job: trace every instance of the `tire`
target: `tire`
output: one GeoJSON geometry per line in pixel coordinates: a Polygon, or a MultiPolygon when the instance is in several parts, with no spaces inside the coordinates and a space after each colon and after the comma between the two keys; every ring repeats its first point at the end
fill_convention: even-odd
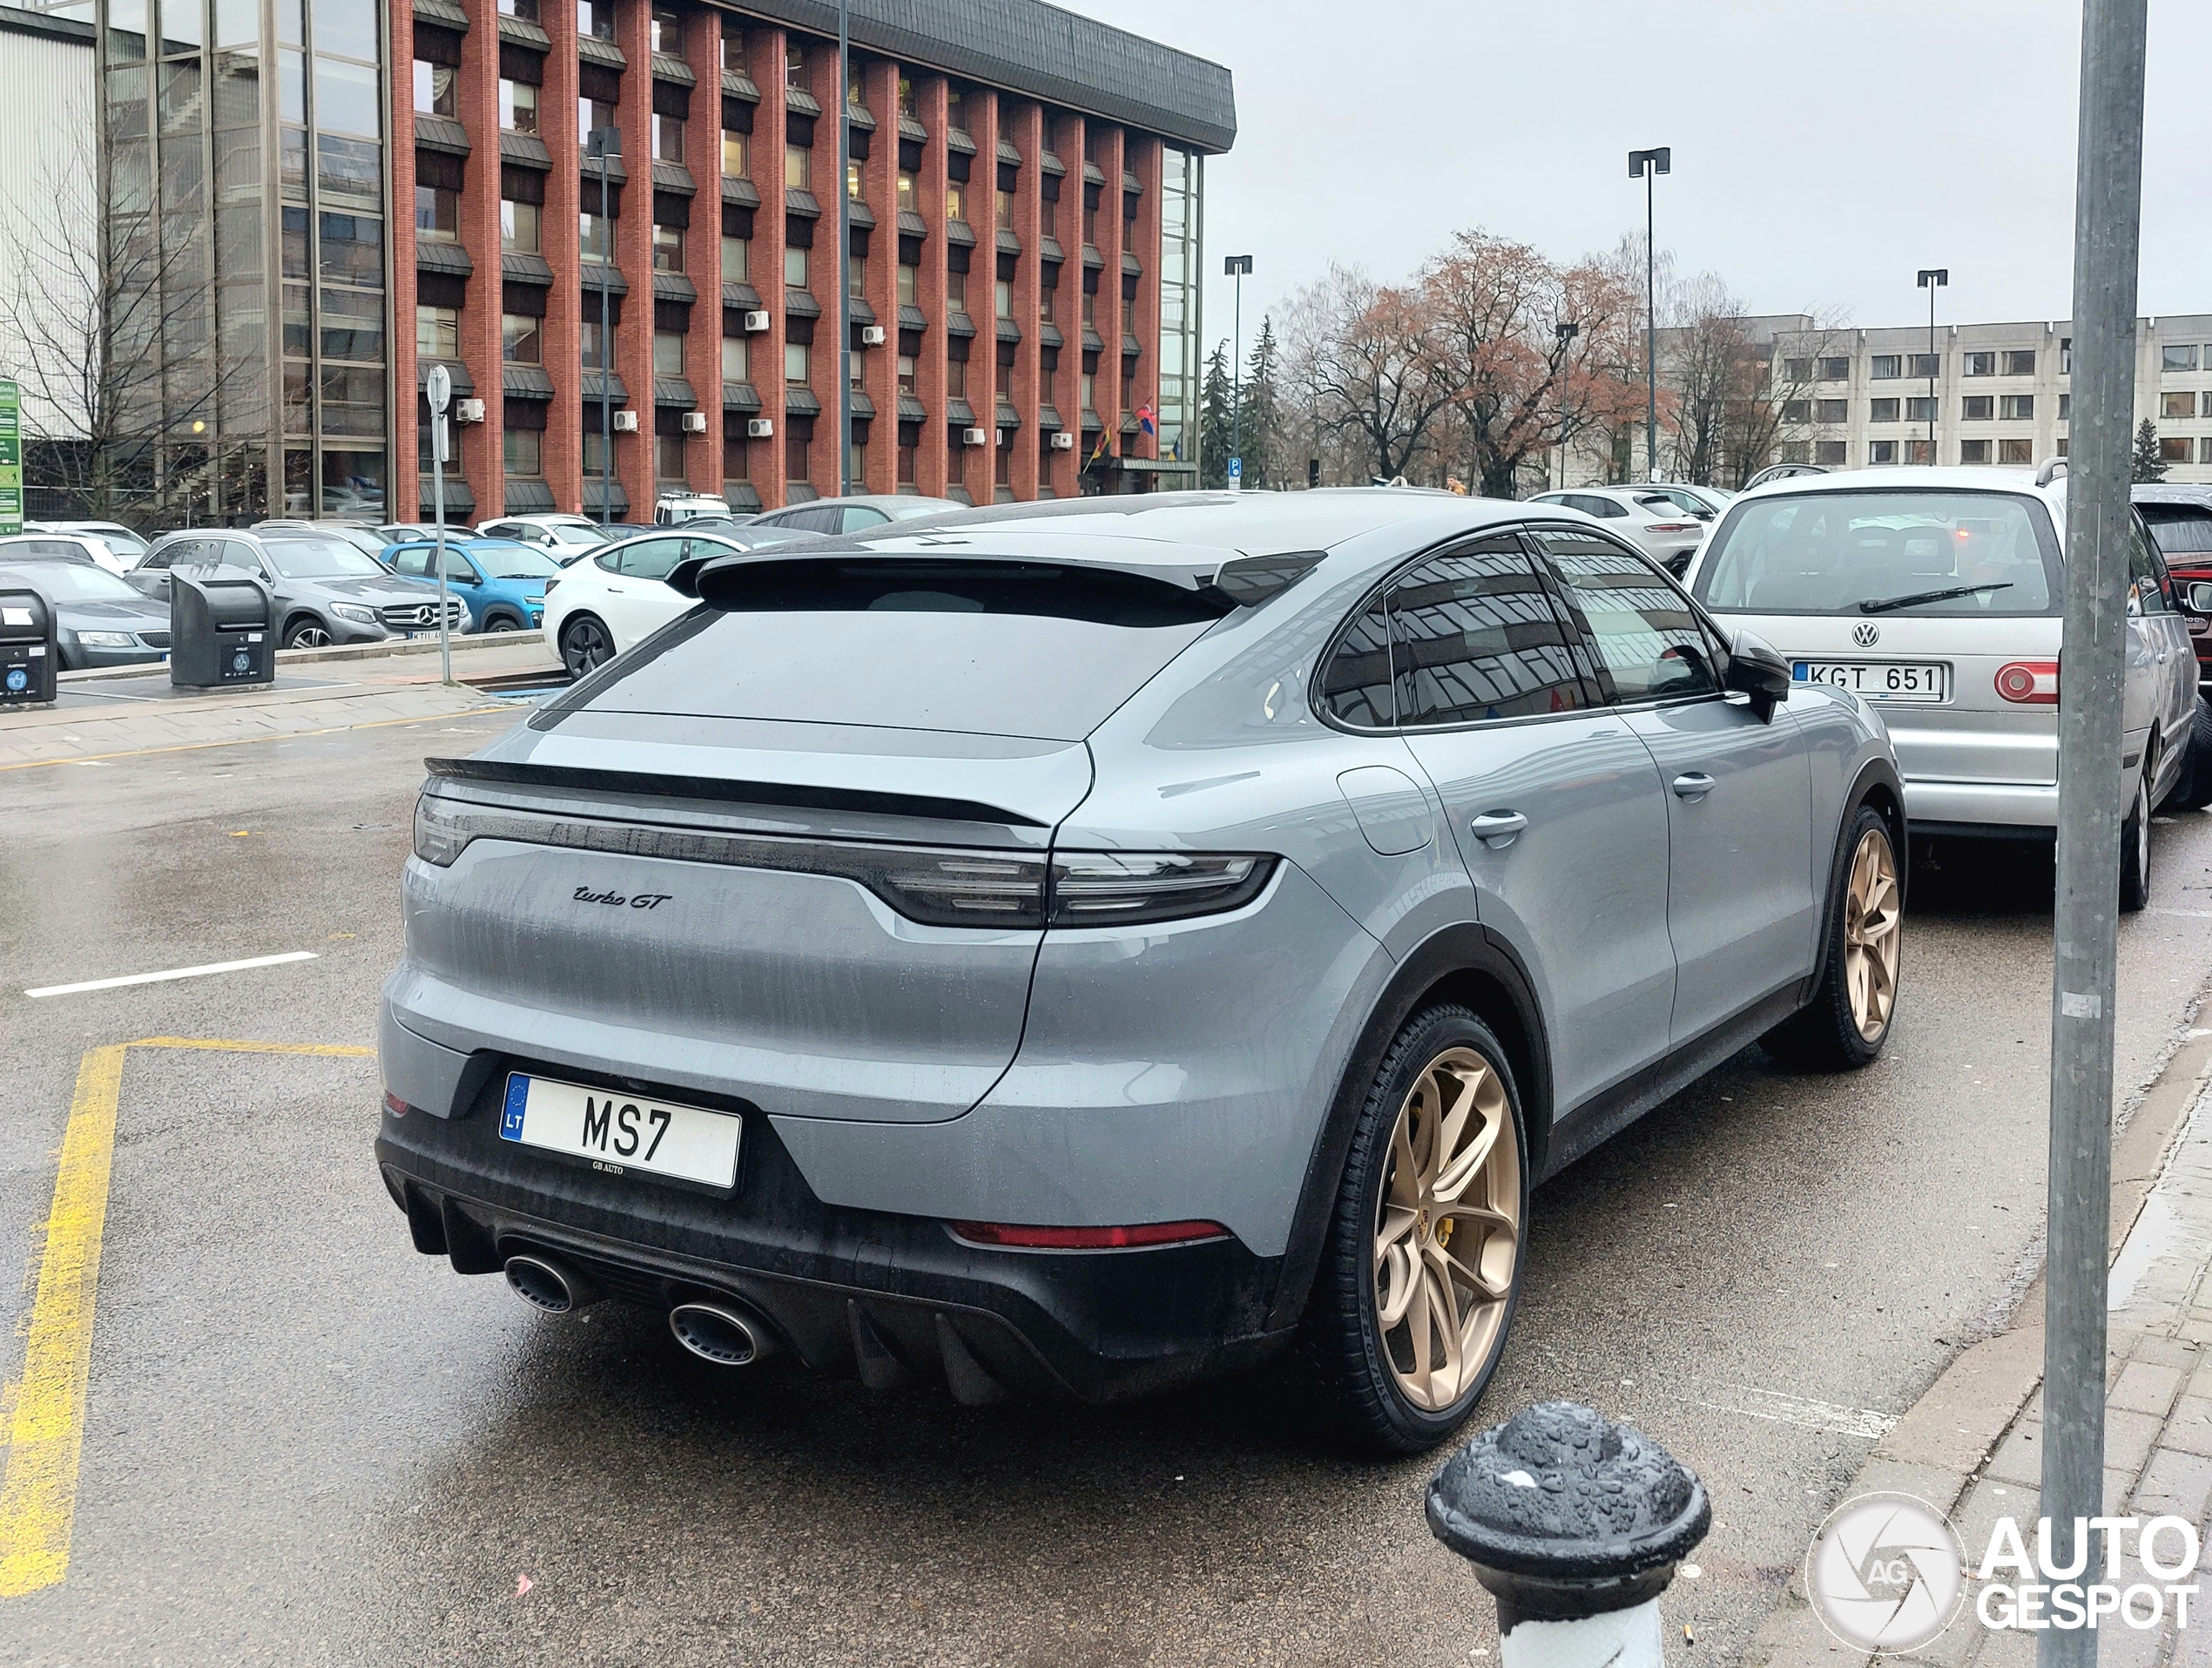
{"type": "Polygon", "coordinates": [[[521,622],[510,615],[500,614],[494,616],[487,621],[483,628],[486,633],[514,632],[522,630],[521,622]]]}
{"type": "Polygon", "coordinates": [[[558,645],[562,660],[573,677],[581,678],[614,657],[616,650],[607,629],[595,616],[586,613],[574,616],[562,626],[558,645]]]}
{"type": "Polygon", "coordinates": [[[2212,701],[2200,694],[2195,706],[2182,778],[2165,802],[2165,810],[2197,812],[2212,804],[2212,701]]]}
{"type": "Polygon", "coordinates": [[[1456,1005],[1429,1008],[1410,1019],[1386,1052],[1359,1114],[1305,1321],[1304,1350],[1331,1408],[1335,1429],[1358,1449],[1390,1456],[1422,1453],[1451,1438],[1467,1421],[1501,1358],[1521,1290],[1529,1185],[1522,1107],[1505,1050],[1493,1031],[1472,1011],[1456,1005]],[[1438,1121],[1460,1104],[1456,1094],[1439,1091],[1448,1084],[1474,1097],[1447,1159],[1437,1151],[1437,1139],[1455,1132],[1438,1121]],[[1480,1234],[1472,1266],[1448,1251],[1448,1240],[1463,1233],[1480,1234]],[[1449,1172],[1479,1148],[1485,1153],[1453,1186],[1449,1172]],[[1447,1321],[1429,1327],[1438,1300],[1449,1305],[1447,1321]],[[1444,1341],[1454,1330],[1460,1344],[1456,1361],[1444,1341]],[[1386,1326],[1386,1305],[1397,1307],[1399,1319],[1386,1326]]]}
{"type": "Polygon", "coordinates": [[[1762,1037],[1763,1045],[1777,1062],[1794,1069],[1831,1071],[1862,1070],[1879,1057],[1892,1027],[1901,965],[1903,886],[1889,825],[1876,808],[1862,803],[1851,818],[1844,847],[1847,855],[1832,883],[1829,935],[1820,981],[1808,1005],[1762,1037]]]}
{"type": "Polygon", "coordinates": [[[2119,890],[2119,908],[2121,913],[2138,913],[2148,905],[2150,896],[2150,866],[2149,834],[2151,817],[2149,787],[2156,760],[2146,756],[2131,810],[2122,824],[2119,890]]]}
{"type": "Polygon", "coordinates": [[[311,616],[296,618],[286,627],[281,645],[287,649],[328,646],[333,640],[330,631],[320,619],[311,616]]]}

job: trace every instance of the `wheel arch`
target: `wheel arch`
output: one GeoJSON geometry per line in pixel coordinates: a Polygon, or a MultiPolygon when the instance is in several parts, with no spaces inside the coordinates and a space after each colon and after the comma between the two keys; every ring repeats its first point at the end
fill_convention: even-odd
{"type": "Polygon", "coordinates": [[[1898,863],[1900,909],[1905,907],[1910,887],[1910,827],[1901,780],[1892,762],[1879,755],[1864,761],[1842,800],[1822,901],[1819,934],[1812,968],[1798,992],[1799,1007],[1811,1001],[1820,985],[1831,949],[1841,876],[1851,858],[1850,834],[1859,808],[1872,807],[1886,825],[1898,863]]]}
{"type": "Polygon", "coordinates": [[[332,631],[330,621],[311,605],[295,604],[284,616],[277,632],[280,647],[296,627],[311,622],[327,632],[332,631]]]}
{"type": "Polygon", "coordinates": [[[1534,983],[1516,950],[1497,934],[1474,923],[1460,923],[1440,930],[1406,956],[1370,1011],[1342,1068],[1302,1185],[1268,1326],[1282,1329],[1297,1324],[1310,1295],[1359,1113],[1385,1053],[1409,1018],[1426,1008],[1445,1003],[1465,1006],[1488,1024],[1506,1050],[1518,1092],[1532,1186],[1547,1173],[1553,1097],[1548,1036],[1534,983]]]}

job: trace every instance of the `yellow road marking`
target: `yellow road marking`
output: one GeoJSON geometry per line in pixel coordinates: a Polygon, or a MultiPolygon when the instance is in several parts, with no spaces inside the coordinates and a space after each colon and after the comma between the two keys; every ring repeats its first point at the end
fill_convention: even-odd
{"type": "Polygon", "coordinates": [[[130,750],[95,755],[84,755],[0,764],[0,772],[96,762],[271,741],[314,738],[360,729],[418,725],[515,709],[505,704],[464,709],[456,712],[327,727],[302,732],[262,734],[197,743],[130,750]]]}
{"type": "Polygon", "coordinates": [[[368,1046],[152,1037],[84,1053],[60,1155],[21,1379],[15,1386],[8,1422],[5,1474],[0,1474],[0,1598],[23,1596],[64,1580],[69,1559],[89,1378],[96,1291],[124,1060],[131,1047],[341,1057],[370,1057],[376,1051],[368,1046]]]}

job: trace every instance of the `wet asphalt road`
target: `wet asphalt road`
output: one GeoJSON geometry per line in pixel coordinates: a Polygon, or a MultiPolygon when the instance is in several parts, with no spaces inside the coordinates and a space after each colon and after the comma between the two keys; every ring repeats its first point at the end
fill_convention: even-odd
{"type": "MultiPolygon", "coordinates": [[[[1108,1411],[1030,1405],[961,1410],[936,1393],[887,1397],[787,1370],[720,1375],[680,1354],[658,1317],[602,1306],[570,1324],[530,1314],[494,1279],[463,1279],[415,1253],[369,1160],[378,1087],[372,1060],[138,1051],[124,1073],[71,1566],[62,1585],[0,1603],[0,1663],[1013,1664],[1467,1664],[1496,1649],[1487,1600],[1420,1520],[1429,1460],[1380,1468],[1342,1456],[1310,1432],[1278,1379],[1108,1411]]],[[[1486,1415],[1570,1395],[1642,1423],[1703,1474],[1716,1502],[1716,1528],[1668,1608],[1698,1639],[1678,1660],[1730,1660],[1749,1638],[1886,1415],[1907,1408],[1959,1348],[1998,1325],[2040,1255],[2049,923],[2047,865],[1975,852],[1918,880],[1899,1027],[1883,1063],[1850,1080],[1787,1077],[1749,1051],[1537,1194],[1529,1286],[1486,1415]]],[[[81,1052],[145,1035],[371,1043],[374,990],[398,952],[395,887],[421,754],[471,748],[504,726],[494,716],[0,776],[0,1053],[10,1068],[0,1132],[0,1375],[18,1373],[34,1260],[81,1052]],[[298,949],[320,960],[233,976],[28,1003],[23,987],[298,949]]],[[[2212,969],[2212,817],[2157,829],[2155,910],[2124,926],[2120,1076],[2130,1090],[2149,1078],[2212,969]]]]}

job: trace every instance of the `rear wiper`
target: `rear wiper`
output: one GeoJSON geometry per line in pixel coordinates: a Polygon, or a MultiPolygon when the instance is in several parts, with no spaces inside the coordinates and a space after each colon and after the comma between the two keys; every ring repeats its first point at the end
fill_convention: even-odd
{"type": "Polygon", "coordinates": [[[1881,599],[1863,599],[1856,605],[1862,614],[1875,614],[1922,604],[1957,598],[2012,587],[2012,582],[1995,582],[1986,584],[1931,591],[1881,599]]]}

